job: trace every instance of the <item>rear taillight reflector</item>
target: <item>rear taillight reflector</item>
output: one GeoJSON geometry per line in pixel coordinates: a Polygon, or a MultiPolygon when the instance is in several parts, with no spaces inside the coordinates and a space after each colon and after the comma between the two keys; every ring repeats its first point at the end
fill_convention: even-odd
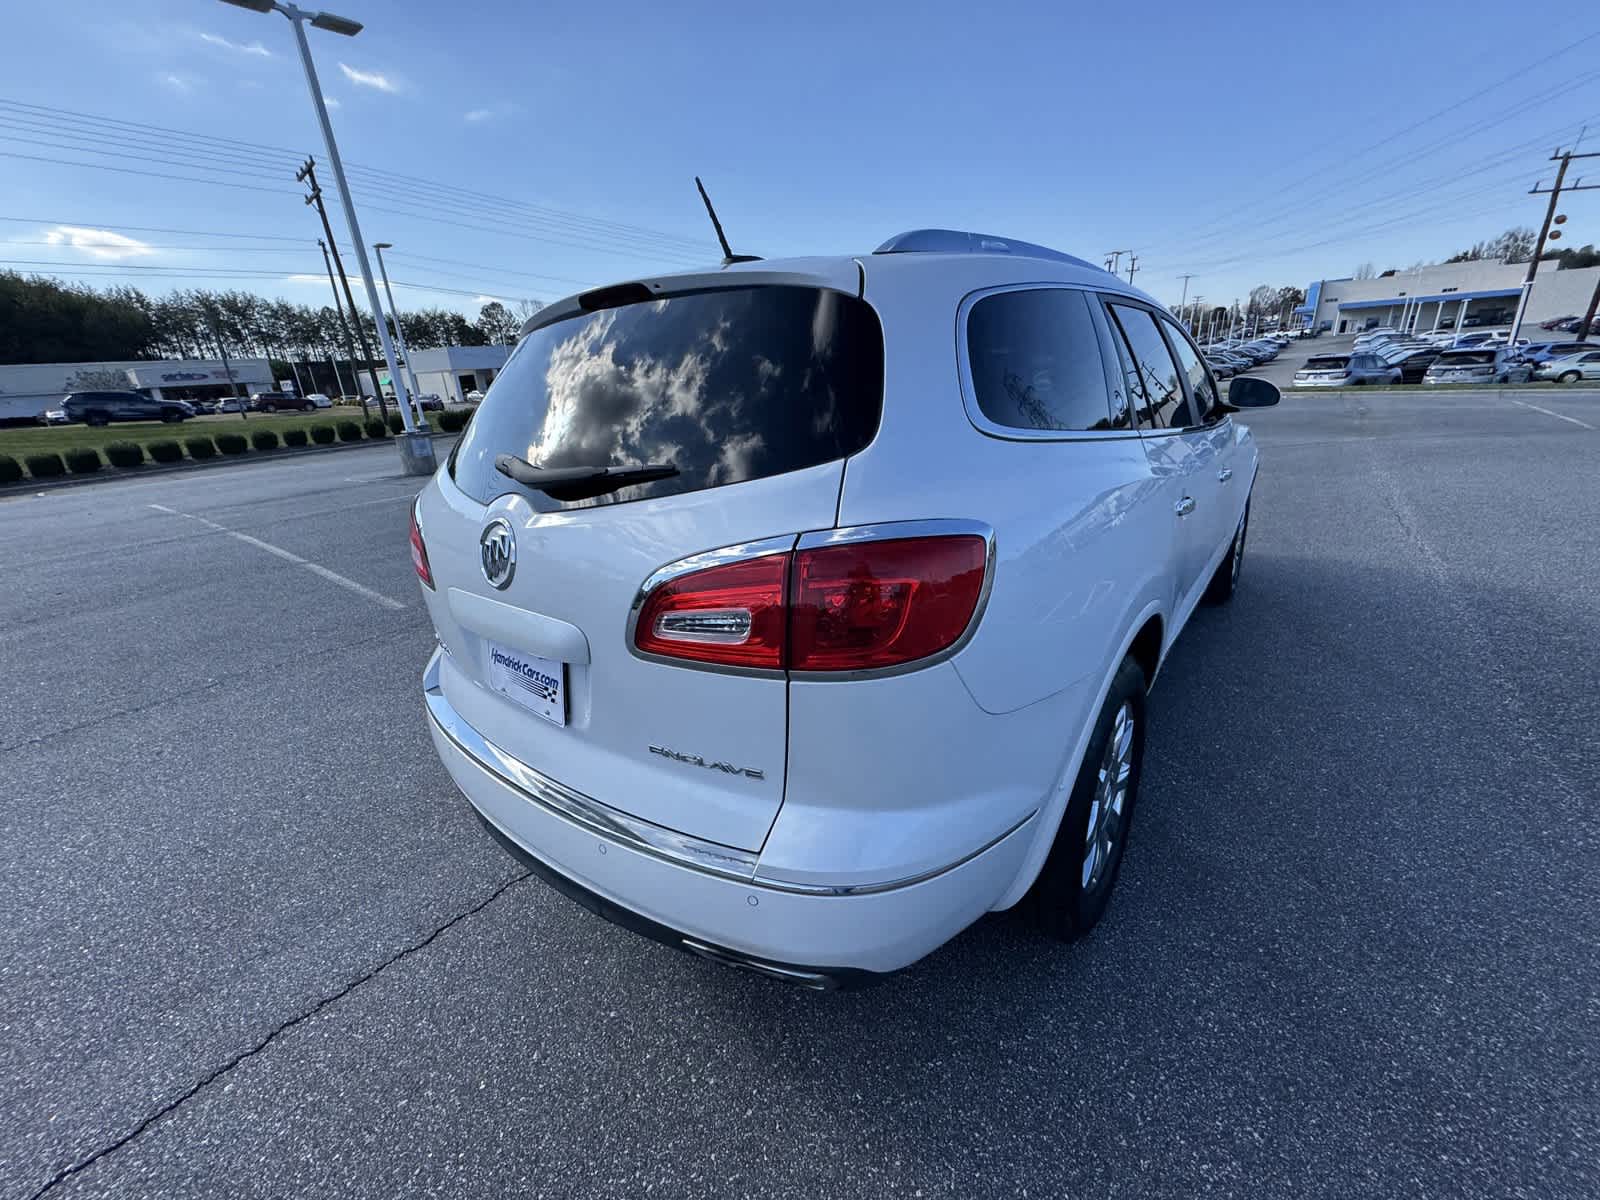
{"type": "Polygon", "coordinates": [[[790,669],[809,671],[868,670],[900,665],[931,656],[955,643],[969,626],[983,589],[987,555],[986,539],[976,536],[943,536],[860,542],[797,552],[790,587],[790,669]]]}
{"type": "Polygon", "coordinates": [[[768,555],[691,572],[661,584],[646,596],[634,629],[635,648],[652,655],[727,666],[821,672],[873,670],[913,663],[949,648],[961,638],[973,620],[986,580],[988,547],[985,537],[964,534],[861,541],[768,555]]]}
{"type": "Polygon", "coordinates": [[[648,595],[635,627],[635,646],[643,652],[699,662],[756,668],[780,669],[783,665],[786,634],[784,591],[790,555],[774,554],[693,571],[661,584],[648,595]]]}
{"type": "Polygon", "coordinates": [[[413,505],[410,516],[409,539],[413,566],[421,582],[431,590],[435,587],[427,552],[416,514],[416,509],[413,505]]]}

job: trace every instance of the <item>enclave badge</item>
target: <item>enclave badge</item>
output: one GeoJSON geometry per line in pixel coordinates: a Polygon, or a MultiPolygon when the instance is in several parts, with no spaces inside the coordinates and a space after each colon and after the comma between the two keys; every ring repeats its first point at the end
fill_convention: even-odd
{"type": "Polygon", "coordinates": [[[765,780],[764,770],[736,766],[725,762],[715,761],[709,762],[699,755],[691,755],[651,744],[648,748],[651,753],[682,763],[734,775],[739,775],[756,780],[765,780]]]}

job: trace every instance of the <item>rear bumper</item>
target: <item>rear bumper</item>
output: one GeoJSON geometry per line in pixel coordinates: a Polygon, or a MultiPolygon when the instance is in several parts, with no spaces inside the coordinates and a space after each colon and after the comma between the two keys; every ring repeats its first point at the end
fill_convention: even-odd
{"type": "Polygon", "coordinates": [[[547,802],[547,792],[526,785],[539,774],[521,763],[522,774],[507,775],[504,752],[489,745],[484,753],[438,687],[438,651],[423,678],[430,733],[445,768],[498,842],[559,891],[610,921],[689,953],[816,989],[859,986],[917,961],[992,908],[1014,881],[1030,846],[1036,816],[1030,816],[988,845],[947,868],[915,879],[872,885],[789,884],[738,877],[740,852],[731,850],[728,862],[711,862],[701,853],[702,867],[676,858],[678,847],[666,853],[621,825],[612,834],[581,811],[547,802]]]}

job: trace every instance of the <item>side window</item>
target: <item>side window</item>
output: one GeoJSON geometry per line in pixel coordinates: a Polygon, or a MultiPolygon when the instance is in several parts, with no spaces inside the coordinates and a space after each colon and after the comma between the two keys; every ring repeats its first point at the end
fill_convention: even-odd
{"type": "Polygon", "coordinates": [[[1126,344],[1121,348],[1128,356],[1124,366],[1141,426],[1158,429],[1181,428],[1193,423],[1188,418],[1188,407],[1179,377],[1179,371],[1151,314],[1145,310],[1113,303],[1108,305],[1115,329],[1119,330],[1126,344]]]}
{"type": "MultiPolygon", "coordinates": [[[[999,425],[1024,430],[1059,431],[1107,431],[1114,428],[1097,330],[1083,292],[1055,287],[997,292],[975,302],[968,313],[966,329],[968,361],[977,405],[987,418],[999,425]]],[[[1127,428],[1126,413],[1119,424],[1127,428]]]]}
{"type": "Polygon", "coordinates": [[[1182,368],[1188,377],[1196,422],[1202,423],[1210,419],[1217,407],[1219,399],[1215,383],[1208,368],[1182,332],[1172,322],[1163,320],[1169,341],[1182,368]]]}

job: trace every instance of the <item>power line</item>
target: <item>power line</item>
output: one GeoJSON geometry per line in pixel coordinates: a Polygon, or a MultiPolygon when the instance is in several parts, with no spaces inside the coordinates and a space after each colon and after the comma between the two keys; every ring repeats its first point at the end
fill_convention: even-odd
{"type": "MultiPolygon", "coordinates": [[[[143,131],[143,141],[150,143],[149,132],[194,143],[223,145],[232,149],[216,153],[239,160],[242,150],[257,155],[263,151],[293,156],[297,160],[303,151],[291,148],[251,142],[90,113],[0,98],[0,106],[23,110],[23,116],[71,124],[73,119],[115,129],[143,131]]],[[[574,231],[584,230],[618,239],[653,242],[702,255],[706,244],[701,239],[568,211],[474,190],[473,199],[513,208],[569,227],[574,231]]],[[[459,185],[412,176],[398,175],[387,169],[350,162],[350,174],[368,177],[368,186],[404,181],[424,187],[454,192],[459,185]]]]}
{"type": "MultiPolygon", "coordinates": [[[[1446,106],[1376,142],[1369,143],[1348,156],[1358,158],[1463,107],[1486,94],[1546,66],[1551,60],[1600,38],[1600,29],[1589,33],[1561,48],[1541,55],[1539,59],[1525,65],[1481,89],[1446,106]]],[[[1280,200],[1282,192],[1295,188],[1306,182],[1323,178],[1324,172],[1316,171],[1287,185],[1274,188],[1259,199],[1231,207],[1228,212],[1197,229],[1195,236],[1205,236],[1209,226],[1231,221],[1241,213],[1280,200]]],[[[1321,143],[1284,165],[1285,169],[1337,147],[1340,142],[1321,143]]]]}

